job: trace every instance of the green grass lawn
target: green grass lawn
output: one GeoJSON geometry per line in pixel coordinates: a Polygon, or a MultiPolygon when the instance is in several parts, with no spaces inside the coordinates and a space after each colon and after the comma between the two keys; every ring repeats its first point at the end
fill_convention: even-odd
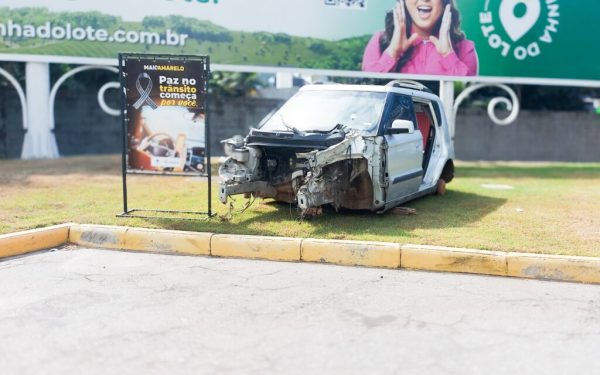
{"type": "MultiPolygon", "coordinates": [[[[223,233],[383,241],[538,253],[600,256],[600,164],[488,164],[458,163],[456,178],[449,186],[445,197],[429,196],[405,205],[417,209],[417,216],[408,216],[362,212],[325,210],[324,215],[313,219],[300,221],[296,209],[290,205],[258,200],[245,212],[235,214],[229,222],[216,217],[208,221],[167,220],[163,219],[124,219],[114,216],[122,211],[122,189],[120,171],[120,157],[116,156],[67,158],[51,161],[0,161],[0,234],[66,222],[135,226],[223,233]],[[482,187],[489,184],[513,186],[511,190],[498,190],[482,187]]],[[[197,178],[129,175],[129,207],[191,210],[206,211],[207,183],[197,178]]],[[[217,199],[217,181],[214,182],[213,207],[220,216],[229,211],[217,199]]],[[[239,198],[235,204],[241,208],[245,199],[239,198]]]]}

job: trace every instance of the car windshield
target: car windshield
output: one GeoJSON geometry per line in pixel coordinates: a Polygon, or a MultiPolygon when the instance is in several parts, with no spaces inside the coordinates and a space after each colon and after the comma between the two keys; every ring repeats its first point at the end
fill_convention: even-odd
{"type": "Polygon", "coordinates": [[[301,91],[293,97],[269,119],[265,122],[261,129],[270,131],[317,132],[328,132],[332,130],[339,124],[363,131],[373,130],[379,123],[385,102],[386,94],[378,92],[344,91],[338,91],[301,91]]]}

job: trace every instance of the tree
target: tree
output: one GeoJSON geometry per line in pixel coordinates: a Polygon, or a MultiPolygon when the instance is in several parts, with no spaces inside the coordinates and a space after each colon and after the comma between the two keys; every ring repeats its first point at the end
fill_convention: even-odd
{"type": "Polygon", "coordinates": [[[256,73],[226,72],[213,72],[211,78],[209,88],[211,93],[217,97],[230,97],[251,96],[256,94],[257,89],[261,87],[261,83],[256,73]]]}

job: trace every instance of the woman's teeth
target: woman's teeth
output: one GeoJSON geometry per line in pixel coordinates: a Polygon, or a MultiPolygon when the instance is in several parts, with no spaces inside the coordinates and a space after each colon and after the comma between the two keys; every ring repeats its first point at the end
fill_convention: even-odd
{"type": "Polygon", "coordinates": [[[432,9],[432,7],[431,7],[422,6],[417,8],[421,16],[429,15],[431,13],[432,9]]]}

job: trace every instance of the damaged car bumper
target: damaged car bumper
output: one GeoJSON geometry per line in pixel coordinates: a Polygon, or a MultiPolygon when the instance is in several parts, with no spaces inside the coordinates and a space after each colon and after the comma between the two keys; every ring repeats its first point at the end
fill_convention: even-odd
{"type": "Polygon", "coordinates": [[[219,196],[222,203],[226,203],[229,197],[238,194],[250,194],[257,197],[270,198],[290,203],[296,203],[301,212],[330,204],[337,208],[377,210],[383,200],[380,193],[373,192],[373,186],[382,186],[386,183],[384,170],[385,160],[380,159],[382,143],[377,141],[377,137],[366,137],[355,131],[338,134],[334,144],[329,146],[331,138],[319,134],[313,137],[312,143],[307,144],[306,134],[296,137],[285,134],[253,131],[244,143],[239,139],[232,139],[224,141],[229,157],[222,163],[219,172],[222,181],[219,196]]]}

